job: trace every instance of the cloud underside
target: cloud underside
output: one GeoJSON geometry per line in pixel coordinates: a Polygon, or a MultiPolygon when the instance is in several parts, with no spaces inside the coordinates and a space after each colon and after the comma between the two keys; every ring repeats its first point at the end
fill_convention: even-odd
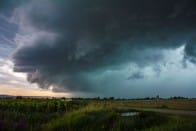
{"type": "MultiPolygon", "coordinates": [[[[196,22],[196,4],[195,0],[147,0],[120,1],[106,0],[91,0],[75,1],[69,0],[63,1],[59,0],[51,1],[53,0],[41,1],[30,1],[22,5],[15,9],[12,17],[12,21],[16,22],[21,30],[20,35],[26,38],[19,42],[20,45],[13,55],[14,69],[17,72],[23,72],[28,74],[28,81],[32,83],[36,83],[42,88],[50,88],[51,86],[58,91],[83,92],[92,92],[96,91],[98,86],[104,86],[97,83],[103,83],[101,76],[109,70],[115,72],[123,69],[125,65],[131,63],[136,65],[140,68],[152,67],[156,67],[156,73],[160,70],[156,65],[160,63],[164,65],[163,60],[165,50],[174,50],[183,46],[184,55],[183,56],[184,61],[188,60],[194,63],[196,54],[196,38],[195,34],[196,22]],[[28,39],[25,37],[32,36],[28,39]]],[[[147,78],[141,71],[136,71],[131,74],[127,74],[125,78],[123,78],[127,81],[147,78]]]]}

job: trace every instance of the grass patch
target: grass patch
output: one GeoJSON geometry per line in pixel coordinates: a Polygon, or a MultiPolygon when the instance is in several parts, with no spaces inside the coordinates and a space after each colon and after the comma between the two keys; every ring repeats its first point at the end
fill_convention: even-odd
{"type": "Polygon", "coordinates": [[[160,126],[154,126],[148,129],[145,130],[148,131],[195,131],[196,129],[196,119],[195,117],[187,116],[177,116],[171,115],[173,116],[169,116],[169,121],[167,123],[159,125],[160,126]]]}
{"type": "Polygon", "coordinates": [[[110,107],[107,107],[95,105],[90,105],[86,107],[77,111],[71,112],[66,114],[61,118],[52,121],[44,125],[42,129],[45,130],[53,130],[57,131],[62,130],[69,130],[67,131],[78,130],[83,131],[90,130],[99,131],[101,130],[106,131],[111,130],[111,131],[132,130],[139,130],[149,128],[156,125],[160,125],[168,121],[166,116],[161,115],[156,113],[150,112],[140,112],[140,114],[136,116],[126,117],[121,116],[120,113],[127,111],[132,111],[130,110],[126,110],[118,109],[110,107]]]}
{"type": "Polygon", "coordinates": [[[50,131],[50,130],[55,131],[79,131],[120,131],[135,130],[160,131],[158,130],[167,131],[182,131],[186,130],[191,131],[196,131],[196,118],[189,116],[184,116],[170,115],[158,113],[144,111],[140,111],[129,109],[132,107],[140,107],[149,108],[154,107],[159,108],[163,108],[190,109],[195,109],[194,101],[133,101],[124,101],[106,100],[102,101],[90,100],[74,100],[69,102],[58,99],[41,99],[37,100],[31,99],[0,99],[0,130],[8,130],[12,131],[19,130],[30,130],[35,131],[39,130],[50,131]],[[122,116],[121,114],[127,112],[138,112],[139,114],[131,116],[122,116]],[[186,103],[180,108],[179,107],[180,103],[186,103]],[[190,107],[185,107],[185,105],[190,105],[190,107]]]}

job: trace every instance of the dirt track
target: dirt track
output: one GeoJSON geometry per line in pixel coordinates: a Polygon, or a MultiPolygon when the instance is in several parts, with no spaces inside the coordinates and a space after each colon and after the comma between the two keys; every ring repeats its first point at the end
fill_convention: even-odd
{"type": "Polygon", "coordinates": [[[149,111],[163,113],[171,114],[180,115],[185,115],[196,116],[196,111],[189,111],[179,110],[167,109],[163,109],[149,108],[130,108],[132,109],[144,111],[149,111]]]}

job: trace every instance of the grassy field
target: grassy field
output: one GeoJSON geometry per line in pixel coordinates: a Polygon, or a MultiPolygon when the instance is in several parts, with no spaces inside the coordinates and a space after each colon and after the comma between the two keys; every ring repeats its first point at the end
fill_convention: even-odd
{"type": "Polygon", "coordinates": [[[171,115],[165,114],[146,111],[138,111],[131,109],[133,107],[170,109],[189,110],[196,110],[196,100],[142,100],[80,100],[66,101],[63,99],[0,99],[0,130],[8,130],[12,131],[17,130],[33,130],[37,131],[39,130],[48,131],[52,130],[61,131],[67,130],[65,131],[101,131],[99,130],[108,131],[114,131],[145,130],[151,131],[162,130],[181,131],[188,130],[196,130],[196,116],[191,116],[171,115]],[[122,113],[126,113],[135,112],[137,113],[137,115],[131,116],[122,116],[122,113]]]}
{"type": "Polygon", "coordinates": [[[117,100],[117,104],[119,105],[122,105],[124,107],[133,107],[150,108],[166,108],[170,109],[187,110],[196,110],[196,100],[180,99],[176,99],[178,100],[136,100],[122,101],[118,102],[117,100]]]}

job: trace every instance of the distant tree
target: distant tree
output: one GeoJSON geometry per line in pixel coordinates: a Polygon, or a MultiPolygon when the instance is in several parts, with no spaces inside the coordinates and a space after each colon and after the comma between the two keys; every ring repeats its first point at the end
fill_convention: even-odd
{"type": "Polygon", "coordinates": [[[24,97],[20,96],[16,96],[16,99],[22,99],[24,97]]]}
{"type": "Polygon", "coordinates": [[[173,96],[175,97],[170,97],[170,99],[187,99],[187,98],[179,96],[173,96]]]}
{"type": "Polygon", "coordinates": [[[114,100],[114,97],[110,97],[109,100],[114,100]]]}
{"type": "Polygon", "coordinates": [[[159,95],[157,95],[156,98],[156,100],[159,100],[159,95]]]}

